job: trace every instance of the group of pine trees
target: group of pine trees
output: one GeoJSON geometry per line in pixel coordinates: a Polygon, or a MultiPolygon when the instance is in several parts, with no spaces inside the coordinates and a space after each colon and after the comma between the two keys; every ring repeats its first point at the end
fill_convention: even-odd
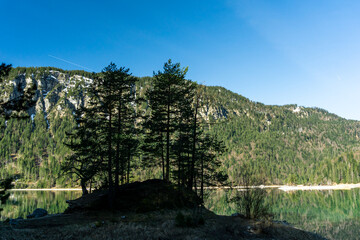
{"type": "Polygon", "coordinates": [[[83,189],[83,194],[87,194],[87,187],[109,187],[110,193],[115,194],[117,187],[121,184],[128,183],[132,177],[135,159],[146,167],[157,167],[161,169],[161,179],[175,183],[180,187],[201,189],[199,195],[203,196],[203,186],[212,182],[226,180],[226,175],[218,171],[220,163],[217,156],[224,152],[224,144],[205,132],[204,128],[208,125],[199,116],[199,110],[202,99],[200,86],[185,78],[188,68],[181,68],[180,63],[174,63],[170,60],[164,64],[163,70],[155,73],[153,83],[147,90],[144,97],[139,97],[135,91],[138,78],[133,77],[127,68],[117,66],[112,63],[96,76],[90,86],[86,89],[89,100],[87,105],[79,109],[76,113],[76,127],[68,135],[67,146],[71,149],[71,153],[62,164],[62,169],[66,172],[77,176],[83,189]],[[148,109],[145,113],[137,108],[138,104],[145,104],[148,109]]]}

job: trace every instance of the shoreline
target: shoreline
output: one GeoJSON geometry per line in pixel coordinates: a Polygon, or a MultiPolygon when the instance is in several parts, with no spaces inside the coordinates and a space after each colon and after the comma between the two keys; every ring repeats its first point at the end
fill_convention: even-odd
{"type": "MultiPolygon", "coordinates": [[[[289,185],[266,185],[254,186],[250,186],[250,188],[273,189],[278,189],[286,192],[289,191],[295,191],[302,190],[300,191],[311,190],[350,190],[356,188],[360,188],[360,183],[352,184],[354,183],[350,184],[346,184],[326,185],[293,185],[295,186],[289,185]]],[[[8,191],[82,191],[82,189],[80,188],[41,188],[37,189],[33,188],[34,189],[11,189],[8,191]]],[[[212,187],[204,187],[204,189],[244,189],[247,187],[243,186],[235,186],[233,187],[229,186],[225,186],[217,187],[219,186],[216,186],[212,187]]]]}
{"type": "Polygon", "coordinates": [[[350,190],[356,188],[360,188],[360,183],[355,183],[357,184],[342,184],[330,185],[326,185],[308,186],[304,185],[290,186],[286,185],[279,187],[279,190],[285,191],[310,190],[350,190]]]}
{"type": "Polygon", "coordinates": [[[41,188],[37,189],[10,189],[7,191],[82,191],[82,189],[80,188],[41,188]]]}
{"type": "MultiPolygon", "coordinates": [[[[360,183],[352,183],[350,184],[344,184],[324,185],[269,185],[251,186],[247,188],[251,188],[272,189],[278,189],[286,192],[289,191],[297,191],[301,190],[302,191],[315,190],[319,191],[326,190],[350,190],[356,188],[360,188],[360,183]]],[[[236,189],[240,190],[248,187],[243,186],[239,186],[229,187],[231,186],[218,187],[214,186],[216,187],[204,187],[204,189],[236,189]]]]}

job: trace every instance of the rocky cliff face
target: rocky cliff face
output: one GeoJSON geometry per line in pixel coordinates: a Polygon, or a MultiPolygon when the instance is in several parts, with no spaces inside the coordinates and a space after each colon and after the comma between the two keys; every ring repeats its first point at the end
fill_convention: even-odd
{"type": "MultiPolygon", "coordinates": [[[[11,100],[15,100],[31,89],[35,89],[35,93],[32,98],[33,104],[26,109],[23,113],[14,112],[10,109],[6,109],[7,115],[14,114],[34,117],[39,112],[43,113],[45,117],[50,114],[54,114],[62,116],[65,110],[69,110],[72,112],[82,106],[86,105],[88,99],[86,95],[85,88],[92,82],[91,78],[82,75],[60,70],[54,70],[39,68],[35,68],[30,72],[26,69],[25,73],[15,74],[7,79],[2,90],[0,87],[0,102],[5,102],[11,100]]],[[[339,119],[339,117],[321,110],[299,107],[297,105],[277,106],[269,106],[251,101],[243,96],[234,93],[222,87],[207,87],[203,90],[201,102],[202,102],[202,107],[199,111],[200,116],[207,121],[235,118],[246,118],[252,120],[261,120],[262,128],[266,128],[271,124],[273,119],[286,112],[296,118],[307,118],[311,115],[318,115],[321,120],[326,121],[339,119]]],[[[135,90],[139,96],[143,97],[147,88],[151,85],[151,78],[146,77],[140,82],[135,90]]],[[[148,108],[143,106],[143,109],[138,109],[146,112],[148,108]]]]}
{"type": "Polygon", "coordinates": [[[86,104],[87,100],[84,90],[92,81],[92,79],[78,75],[70,75],[59,71],[51,70],[41,75],[32,73],[33,74],[28,74],[24,73],[16,76],[16,77],[6,79],[5,84],[2,90],[1,99],[4,102],[15,101],[31,89],[35,90],[31,100],[35,103],[25,109],[25,113],[19,113],[10,108],[6,109],[6,114],[26,114],[33,119],[36,114],[40,112],[44,113],[45,117],[52,113],[57,113],[61,115],[66,108],[73,111],[86,104]]]}
{"type": "MultiPolygon", "coordinates": [[[[62,115],[65,109],[73,111],[87,104],[88,99],[84,90],[92,81],[92,79],[81,75],[71,75],[61,71],[55,70],[49,70],[41,73],[35,69],[35,73],[22,73],[8,78],[1,92],[0,102],[15,101],[31,89],[35,89],[35,93],[32,98],[33,104],[22,113],[17,112],[10,108],[6,109],[7,116],[13,114],[17,115],[21,114],[25,116],[29,116],[33,119],[38,112],[44,113],[45,117],[51,114],[58,114],[62,115]]],[[[199,111],[200,116],[206,121],[213,120],[226,119],[230,113],[230,115],[237,115],[246,114],[246,111],[242,112],[235,108],[229,113],[228,106],[224,106],[222,102],[207,99],[207,101],[199,111]]],[[[147,81],[142,84],[140,83],[134,91],[138,92],[139,96],[143,96],[146,90],[152,82],[147,81]]],[[[217,91],[221,94],[221,90],[217,91]]],[[[147,111],[145,107],[144,111],[147,111]]]]}

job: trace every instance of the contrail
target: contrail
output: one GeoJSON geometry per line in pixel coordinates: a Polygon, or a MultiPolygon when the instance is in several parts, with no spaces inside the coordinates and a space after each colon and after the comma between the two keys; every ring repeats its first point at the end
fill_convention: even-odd
{"type": "Polygon", "coordinates": [[[96,71],[90,68],[88,68],[84,66],[68,61],[51,55],[48,55],[48,56],[64,62],[71,64],[75,66],[80,67],[84,69],[90,70],[90,71],[94,72],[96,71]]]}

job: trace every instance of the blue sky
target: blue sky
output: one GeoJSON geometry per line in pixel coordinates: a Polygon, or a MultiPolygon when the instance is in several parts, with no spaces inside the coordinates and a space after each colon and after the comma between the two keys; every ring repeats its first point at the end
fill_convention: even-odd
{"type": "Polygon", "coordinates": [[[189,66],[188,78],[200,83],[223,86],[254,101],[277,105],[290,104],[312,107],[320,107],[346,118],[360,120],[360,1],[304,0],[299,1],[287,0],[253,0],[155,1],[65,1],[32,1],[0,0],[0,18],[2,25],[0,40],[0,62],[10,63],[16,66],[53,66],[65,69],[82,69],[92,71],[100,71],[113,60],[117,65],[129,67],[134,76],[151,76],[153,72],[161,69],[164,62],[170,58],[184,66],[189,66]]]}

